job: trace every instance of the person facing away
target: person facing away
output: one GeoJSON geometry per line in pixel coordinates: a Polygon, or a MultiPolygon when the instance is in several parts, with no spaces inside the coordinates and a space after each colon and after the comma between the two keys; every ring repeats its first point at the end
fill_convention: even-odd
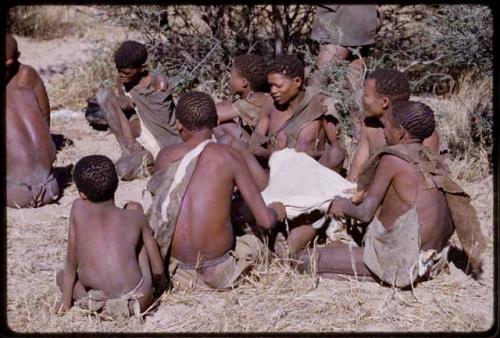
{"type": "Polygon", "coordinates": [[[41,78],[34,68],[28,65],[22,64],[19,61],[20,53],[16,39],[10,34],[6,34],[6,60],[7,82],[12,82],[12,85],[16,88],[24,88],[32,90],[34,92],[39,111],[49,126],[50,126],[50,105],[46,89],[41,78]]]}
{"type": "Polygon", "coordinates": [[[28,66],[21,65],[17,60],[18,53],[15,39],[8,35],[6,53],[6,89],[5,93],[6,103],[5,115],[6,133],[6,174],[7,190],[6,203],[8,207],[38,207],[57,200],[60,194],[60,188],[54,175],[53,164],[56,158],[56,150],[50,132],[48,108],[45,112],[42,96],[45,92],[43,84],[34,70],[28,66]]]}
{"type": "Polygon", "coordinates": [[[229,81],[230,89],[233,94],[239,95],[239,99],[232,101],[223,101],[216,104],[218,117],[220,125],[214,129],[214,133],[226,133],[248,145],[251,136],[261,114],[266,101],[270,100],[268,89],[266,71],[267,66],[263,57],[253,54],[243,54],[235,57],[231,68],[229,81]]]}
{"type": "Polygon", "coordinates": [[[62,292],[62,298],[55,310],[59,312],[67,311],[75,300],[80,307],[96,311],[100,310],[112,317],[127,317],[145,310],[152,302],[153,288],[153,280],[158,281],[164,288],[166,284],[163,262],[156,242],[140,204],[131,202],[120,208],[115,205],[114,195],[118,185],[118,177],[114,165],[110,159],[101,155],[92,155],[81,158],[75,166],[73,177],[80,196],[72,204],[70,215],[68,241],[64,270],[59,272],[56,279],[58,285],[62,292]]]}
{"type": "MultiPolygon", "coordinates": [[[[182,174],[179,186],[184,186],[184,190],[177,194],[166,207],[166,214],[170,215],[170,208],[175,205],[179,206],[169,219],[173,230],[171,245],[167,244],[163,248],[161,243],[169,243],[160,239],[161,253],[169,251],[170,255],[169,270],[174,287],[179,289],[198,288],[224,290],[234,286],[239,276],[250,269],[257,259],[262,248],[262,243],[253,235],[246,235],[236,238],[231,223],[230,213],[231,201],[234,188],[238,187],[245,201],[255,217],[257,226],[266,229],[274,227],[277,221],[285,219],[285,208],[281,203],[276,202],[266,206],[242,156],[235,148],[225,144],[220,144],[212,141],[213,128],[217,125],[217,112],[215,104],[208,94],[198,92],[187,92],[179,98],[176,110],[176,127],[184,142],[166,147],[161,150],[155,162],[155,175],[151,180],[177,165],[181,168],[185,160],[196,159],[196,164],[189,175],[177,168],[175,175],[182,174]]],[[[154,225],[155,233],[159,234],[163,231],[154,225]]]]}
{"type": "MultiPolygon", "coordinates": [[[[365,117],[361,125],[359,141],[356,148],[347,178],[352,181],[355,182],[363,167],[366,162],[374,153],[376,149],[385,145],[385,140],[382,121],[381,120],[391,109],[394,102],[404,100],[409,100],[410,96],[410,84],[406,76],[400,71],[393,69],[378,69],[368,74],[365,82],[364,93],[362,101],[365,117]]],[[[431,149],[436,154],[439,150],[439,137],[435,129],[430,136],[423,141],[423,144],[431,149]]]]}
{"type": "Polygon", "coordinates": [[[337,138],[339,119],[333,108],[328,105],[326,101],[329,97],[318,89],[310,87],[304,87],[304,67],[302,63],[297,57],[290,55],[284,55],[275,59],[267,71],[267,77],[271,91],[272,101],[268,101],[264,107],[262,114],[258,122],[250,143],[250,150],[259,158],[268,159],[273,152],[288,147],[306,153],[328,168],[339,171],[342,167],[345,156],[345,150],[341,147],[337,138]]]}
{"type": "Polygon", "coordinates": [[[127,40],[123,42],[115,52],[114,61],[118,73],[115,88],[101,88],[97,94],[97,100],[104,118],[120,145],[122,154],[116,164],[119,177],[124,180],[130,180],[136,178],[143,172],[149,172],[154,165],[154,159],[161,148],[167,145],[180,142],[180,138],[174,126],[175,122],[174,105],[169,86],[168,79],[162,74],[149,72],[147,65],[148,52],[144,45],[136,41],[127,40]]]}

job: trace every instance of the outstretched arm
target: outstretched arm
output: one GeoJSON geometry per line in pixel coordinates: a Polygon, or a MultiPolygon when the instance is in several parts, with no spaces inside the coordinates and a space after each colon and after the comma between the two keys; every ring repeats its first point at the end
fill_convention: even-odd
{"type": "Polygon", "coordinates": [[[282,203],[276,202],[271,204],[267,208],[257,186],[253,180],[242,156],[238,152],[233,149],[231,149],[232,164],[235,183],[239,189],[245,202],[251,210],[255,217],[257,225],[265,229],[270,229],[274,227],[277,221],[283,221],[286,216],[285,209],[282,203]]]}
{"type": "Polygon", "coordinates": [[[343,198],[335,198],[330,208],[330,214],[337,217],[341,217],[348,216],[359,220],[366,223],[371,220],[382,202],[392,180],[397,172],[397,158],[392,155],[384,155],[381,159],[376,171],[374,180],[370,186],[366,196],[361,203],[357,205],[353,204],[351,200],[343,198]]]}

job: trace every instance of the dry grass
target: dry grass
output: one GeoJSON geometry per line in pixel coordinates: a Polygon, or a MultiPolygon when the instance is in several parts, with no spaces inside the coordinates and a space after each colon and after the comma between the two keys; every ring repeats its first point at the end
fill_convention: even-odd
{"type": "MultiPolygon", "coordinates": [[[[268,332],[413,331],[485,331],[493,324],[493,178],[488,173],[484,155],[473,146],[467,123],[470,102],[491,97],[491,87],[470,84],[462,86],[462,91],[444,100],[433,97],[416,98],[429,104],[436,112],[442,142],[463,147],[463,156],[449,163],[453,175],[470,194],[488,242],[484,255],[484,272],[480,281],[475,281],[454,269],[416,287],[414,291],[402,291],[350,278],[343,280],[327,280],[315,276],[298,274],[281,261],[275,260],[259,264],[237,289],[225,292],[186,292],[170,291],[161,298],[157,307],[148,312],[143,321],[135,318],[122,322],[101,321],[98,317],[75,308],[61,317],[55,316],[51,310],[60,293],[55,283],[55,275],[63,264],[67,242],[69,207],[78,194],[73,183],[68,187],[58,205],[50,205],[37,209],[7,209],[7,318],[9,327],[16,332],[268,332]]],[[[89,154],[104,154],[115,160],[119,157],[119,146],[111,134],[90,130],[81,112],[70,118],[53,115],[51,132],[62,134],[74,142],[58,152],[56,166],[66,166],[89,154]]],[[[110,79],[115,69],[105,62],[113,62],[109,55],[101,54],[95,57],[95,63],[77,66],[67,78],[55,78],[48,85],[51,102],[75,109],[80,108],[86,97],[93,95],[103,79],[110,79]]],[[[128,200],[139,200],[146,183],[145,179],[128,182],[121,182],[116,195],[116,204],[121,205],[128,200]]]]}
{"type": "MultiPolygon", "coordinates": [[[[55,284],[55,275],[62,266],[65,255],[69,209],[77,194],[73,184],[68,188],[59,205],[49,205],[39,209],[8,210],[7,219],[8,253],[7,276],[7,315],[10,328],[18,332],[274,332],[398,331],[484,331],[491,326],[493,318],[493,265],[492,176],[487,176],[475,181],[459,180],[466,190],[470,193],[488,243],[484,258],[485,271],[479,283],[455,270],[419,285],[414,292],[394,290],[374,283],[357,281],[353,278],[342,280],[328,280],[309,275],[298,274],[281,261],[272,259],[268,264],[259,264],[251,275],[246,277],[242,286],[227,292],[186,292],[170,291],[159,300],[160,305],[147,313],[143,323],[138,318],[122,322],[101,321],[98,317],[75,308],[62,317],[52,315],[51,309],[60,293],[55,284]]],[[[54,132],[63,134],[74,141],[74,145],[63,148],[58,154],[57,166],[66,166],[85,154],[104,153],[116,159],[119,148],[112,135],[90,130],[82,115],[70,119],[60,117],[53,119],[54,132]]],[[[136,180],[132,182],[121,182],[116,197],[117,204],[122,205],[127,199],[139,200],[147,180],[136,180]]]]}
{"type": "Polygon", "coordinates": [[[39,40],[47,40],[75,36],[82,36],[85,32],[87,28],[84,22],[80,20],[79,12],[82,9],[78,6],[16,6],[11,9],[9,13],[10,17],[10,30],[15,34],[26,36],[39,40]]]}

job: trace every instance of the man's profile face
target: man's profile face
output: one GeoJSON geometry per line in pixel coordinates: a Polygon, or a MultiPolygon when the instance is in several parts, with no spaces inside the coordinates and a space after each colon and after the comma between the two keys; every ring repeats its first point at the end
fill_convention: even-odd
{"type": "Polygon", "coordinates": [[[273,99],[275,103],[279,105],[283,105],[288,103],[296,97],[300,91],[302,84],[302,80],[298,77],[292,78],[286,75],[278,73],[269,73],[267,77],[270,88],[270,92],[273,99]]]}
{"type": "Polygon", "coordinates": [[[367,79],[365,82],[363,99],[362,100],[363,108],[366,117],[375,117],[380,118],[383,114],[383,100],[381,96],[376,89],[376,83],[375,79],[367,79]]]}
{"type": "Polygon", "coordinates": [[[141,66],[141,68],[135,68],[130,67],[126,68],[122,68],[118,69],[119,79],[124,85],[134,85],[138,83],[142,77],[143,70],[141,66]]]}

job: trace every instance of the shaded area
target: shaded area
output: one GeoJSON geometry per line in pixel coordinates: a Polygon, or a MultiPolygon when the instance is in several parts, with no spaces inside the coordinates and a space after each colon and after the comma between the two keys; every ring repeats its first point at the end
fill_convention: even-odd
{"type": "Polygon", "coordinates": [[[72,174],[74,164],[69,164],[69,165],[62,167],[54,167],[54,175],[58,184],[60,189],[60,193],[58,198],[55,202],[57,203],[62,197],[64,192],[64,189],[71,185],[72,181],[73,183],[72,174]]]}
{"type": "Polygon", "coordinates": [[[70,139],[61,134],[51,134],[51,136],[56,148],[56,152],[58,152],[65,147],[74,145],[74,142],[70,139]]]}

